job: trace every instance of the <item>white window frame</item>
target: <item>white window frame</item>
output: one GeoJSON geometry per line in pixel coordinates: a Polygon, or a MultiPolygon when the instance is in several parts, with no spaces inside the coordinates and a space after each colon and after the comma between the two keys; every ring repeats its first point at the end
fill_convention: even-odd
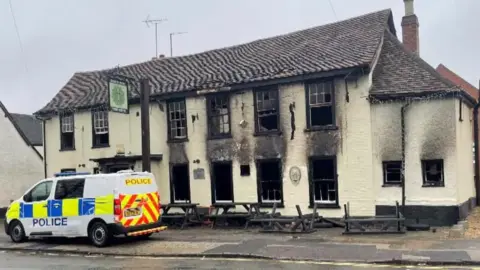
{"type": "Polygon", "coordinates": [[[100,111],[94,111],[93,116],[93,123],[94,133],[97,135],[108,134],[109,130],[108,115],[108,111],[102,110],[100,111]]]}
{"type": "Polygon", "coordinates": [[[73,133],[74,131],[73,115],[66,115],[61,117],[61,123],[62,133],[73,133]]]}

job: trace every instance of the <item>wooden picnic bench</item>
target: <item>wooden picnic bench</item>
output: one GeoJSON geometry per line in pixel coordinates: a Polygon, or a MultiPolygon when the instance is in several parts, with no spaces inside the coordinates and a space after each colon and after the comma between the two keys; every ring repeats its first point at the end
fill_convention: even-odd
{"type": "Polygon", "coordinates": [[[213,209],[213,213],[210,213],[205,217],[211,220],[211,228],[215,228],[218,222],[221,221],[228,223],[233,221],[237,222],[244,221],[248,221],[253,216],[257,215],[259,212],[259,204],[256,202],[220,202],[212,204],[211,208],[213,209]],[[235,212],[229,211],[237,206],[242,206],[245,211],[241,212],[235,212]]]}
{"type": "Polygon", "coordinates": [[[199,215],[198,210],[198,203],[173,203],[161,205],[162,214],[161,217],[162,222],[165,220],[170,220],[174,223],[181,220],[180,225],[181,229],[188,225],[196,224],[200,224],[202,221],[199,215]],[[173,208],[179,209],[183,212],[171,213],[170,214],[170,210],[173,208]]]}
{"type": "Polygon", "coordinates": [[[390,215],[376,216],[363,218],[350,216],[350,206],[348,202],[344,207],[345,214],[344,218],[345,224],[345,230],[342,234],[400,234],[405,233],[405,219],[403,215],[399,210],[399,204],[397,200],[396,205],[396,210],[395,215],[390,215]]]}
{"type": "Polygon", "coordinates": [[[249,221],[254,222],[261,223],[263,227],[259,232],[271,233],[269,232],[288,233],[310,233],[314,231],[313,226],[314,221],[318,215],[316,207],[314,208],[314,212],[311,214],[303,215],[299,205],[296,204],[297,216],[291,217],[284,217],[276,214],[276,203],[273,207],[271,213],[264,216],[260,216],[249,221]],[[291,226],[285,226],[289,224],[291,226]]]}

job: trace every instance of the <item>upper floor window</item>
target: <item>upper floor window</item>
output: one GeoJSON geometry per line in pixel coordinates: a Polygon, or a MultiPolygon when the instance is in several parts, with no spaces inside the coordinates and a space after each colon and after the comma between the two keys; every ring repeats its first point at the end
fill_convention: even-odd
{"type": "Polygon", "coordinates": [[[75,149],[74,126],[74,118],[73,114],[65,114],[67,115],[62,115],[60,118],[60,124],[61,132],[60,136],[61,144],[61,150],[71,150],[75,149]]]}
{"type": "Polygon", "coordinates": [[[186,108],[185,99],[180,100],[175,100],[168,102],[167,109],[168,107],[168,118],[169,140],[178,140],[187,139],[187,129],[186,108]]]}
{"type": "Polygon", "coordinates": [[[306,84],[307,95],[307,122],[308,128],[331,126],[335,124],[334,107],[334,85],[333,81],[322,81],[320,82],[314,82],[306,84]]]}
{"type": "Polygon", "coordinates": [[[256,127],[255,131],[258,133],[266,133],[278,131],[280,130],[279,125],[279,107],[278,90],[275,86],[274,88],[263,89],[254,91],[255,105],[255,116],[256,127]]]}
{"type": "Polygon", "coordinates": [[[210,137],[222,137],[230,135],[230,116],[229,95],[216,95],[214,96],[207,97],[207,109],[209,126],[208,127],[210,137]]]}
{"type": "Polygon", "coordinates": [[[108,115],[108,111],[104,110],[96,110],[92,111],[92,123],[93,139],[92,143],[93,147],[108,147],[109,145],[109,130],[108,115]]]}

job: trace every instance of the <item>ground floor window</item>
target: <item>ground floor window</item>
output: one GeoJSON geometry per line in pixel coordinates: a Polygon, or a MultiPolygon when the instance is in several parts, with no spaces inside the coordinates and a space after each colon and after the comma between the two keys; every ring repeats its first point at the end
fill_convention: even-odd
{"type": "Polygon", "coordinates": [[[383,173],[384,185],[400,185],[402,181],[402,161],[384,161],[383,164],[383,173]]]}
{"type": "Polygon", "coordinates": [[[282,170],[281,159],[275,159],[271,160],[256,160],[257,174],[257,179],[258,199],[260,203],[270,204],[275,203],[283,203],[283,191],[282,170]]]}
{"type": "Polygon", "coordinates": [[[336,162],[336,157],[311,157],[309,164],[309,173],[310,195],[310,200],[311,204],[316,203],[321,205],[332,206],[338,206],[338,187],[337,183],[336,162]]]}
{"type": "Polygon", "coordinates": [[[423,184],[425,186],[444,186],[444,164],[443,160],[422,160],[422,164],[423,184]]]}
{"type": "Polygon", "coordinates": [[[189,168],[188,164],[171,164],[170,181],[170,188],[171,202],[174,203],[181,203],[179,202],[189,203],[191,202],[190,185],[189,172],[189,168]]]}

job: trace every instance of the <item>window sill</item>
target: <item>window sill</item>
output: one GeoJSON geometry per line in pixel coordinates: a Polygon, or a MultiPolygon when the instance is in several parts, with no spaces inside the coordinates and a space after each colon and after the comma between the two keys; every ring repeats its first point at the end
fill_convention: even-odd
{"type": "Polygon", "coordinates": [[[169,139],[168,138],[167,143],[181,143],[190,141],[187,139],[189,138],[186,138],[182,139],[169,139]]]}
{"type": "Polygon", "coordinates": [[[423,184],[422,187],[425,188],[440,188],[445,187],[444,183],[440,183],[442,184],[423,184]]]}
{"type": "Polygon", "coordinates": [[[228,139],[232,139],[232,135],[230,134],[226,135],[212,136],[210,136],[206,139],[208,140],[215,140],[228,139]]]}
{"type": "Polygon", "coordinates": [[[95,149],[104,148],[108,148],[111,146],[108,144],[102,144],[98,145],[94,145],[90,148],[95,149]]]}
{"type": "Polygon", "coordinates": [[[62,148],[58,151],[63,152],[70,151],[74,151],[77,149],[73,148],[62,148]]]}
{"type": "MultiPolygon", "coordinates": [[[[336,204],[317,204],[317,209],[341,209],[340,205],[336,204]]],[[[314,207],[315,206],[311,204],[307,207],[310,209],[313,209],[314,207]]]]}
{"type": "MultiPolygon", "coordinates": [[[[261,208],[273,208],[274,203],[261,203],[260,201],[259,206],[261,208]]],[[[276,208],[283,208],[285,207],[283,202],[281,203],[277,203],[276,208]]]]}
{"type": "Polygon", "coordinates": [[[304,132],[308,132],[323,131],[339,130],[338,126],[334,126],[330,125],[331,126],[321,126],[305,128],[304,131],[304,132]]]}
{"type": "Polygon", "coordinates": [[[401,187],[401,183],[397,184],[383,184],[382,187],[401,187]]]}
{"type": "Polygon", "coordinates": [[[280,136],[282,135],[282,131],[273,131],[269,132],[256,132],[252,135],[255,137],[268,136],[266,137],[271,136],[280,136]]]}

